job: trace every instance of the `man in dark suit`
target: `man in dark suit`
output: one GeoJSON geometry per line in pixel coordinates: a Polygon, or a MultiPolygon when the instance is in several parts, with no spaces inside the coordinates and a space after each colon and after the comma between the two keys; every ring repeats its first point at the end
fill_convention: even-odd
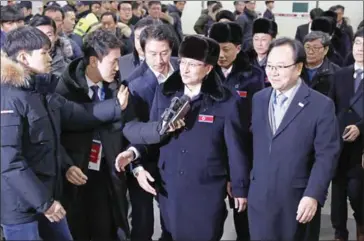
{"type": "MultiPolygon", "coordinates": [[[[154,20],[149,18],[146,18],[142,19],[135,25],[133,34],[134,38],[134,48],[132,53],[120,57],[119,62],[119,69],[120,79],[123,81],[128,79],[134,71],[134,70],[138,68],[144,60],[144,53],[140,45],[140,35],[143,30],[148,26],[150,25],[157,24],[158,23],[154,20]]],[[[135,73],[136,77],[140,75],[135,73]]],[[[133,77],[130,78],[133,79],[133,77]]]]}
{"type": "Polygon", "coordinates": [[[265,18],[272,21],[275,21],[275,17],[272,11],[274,7],[274,2],[276,1],[265,1],[265,4],[267,8],[263,15],[263,18],[265,18]]]}
{"type": "MultiPolygon", "coordinates": [[[[111,125],[106,125],[102,128],[83,132],[67,131],[62,132],[61,142],[72,161],[66,175],[67,180],[64,184],[65,190],[64,200],[66,204],[67,216],[72,235],[77,240],[124,240],[129,234],[129,226],[126,213],[127,202],[126,197],[126,181],[124,175],[116,175],[111,164],[114,160],[118,151],[125,148],[127,144],[121,133],[122,125],[121,121],[111,125]]],[[[118,60],[122,43],[113,33],[105,30],[97,30],[89,34],[84,44],[85,57],[77,59],[71,63],[58,84],[56,91],[69,100],[79,103],[97,103],[112,99],[117,93],[118,84],[114,79],[118,69],[118,60]],[[101,51],[97,46],[104,46],[101,51]]],[[[125,122],[135,116],[125,116],[125,122]]]]}
{"type": "Polygon", "coordinates": [[[253,106],[252,125],[254,157],[248,200],[248,214],[251,240],[319,240],[321,209],[324,205],[329,185],[334,173],[340,151],[340,135],[336,118],[334,104],[330,99],[310,88],[299,78],[305,59],[305,53],[302,44],[286,37],[273,41],[269,50],[266,70],[268,78],[272,86],[257,93],[253,98],[253,106]]]}
{"type": "MultiPolygon", "coordinates": [[[[245,54],[241,50],[242,37],[243,33],[242,30],[238,24],[230,22],[231,23],[217,23],[213,24],[210,30],[209,37],[215,40],[219,43],[221,49],[218,64],[216,71],[220,77],[224,85],[228,87],[232,92],[237,94],[241,101],[242,108],[244,111],[241,115],[243,128],[249,129],[251,124],[251,106],[253,95],[257,92],[264,88],[264,72],[258,67],[251,65],[245,54]]],[[[247,212],[238,212],[232,204],[230,208],[234,209],[234,223],[238,238],[238,240],[249,240],[249,232],[247,212]]],[[[244,141],[249,151],[249,162],[252,163],[252,139],[250,134],[244,141]]],[[[230,203],[234,202],[233,201],[231,190],[231,184],[229,181],[227,190],[229,195],[230,203]]]]}
{"type": "MultiPolygon", "coordinates": [[[[140,74],[134,79],[128,81],[128,86],[132,97],[132,101],[135,107],[137,117],[143,122],[148,122],[156,89],[158,85],[162,84],[178,67],[177,58],[171,58],[172,49],[174,42],[174,38],[167,25],[161,24],[148,26],[141,32],[140,39],[140,45],[145,57],[145,61],[139,68],[134,71],[140,74]]],[[[149,189],[152,189],[145,177],[156,176],[157,170],[157,164],[158,152],[152,152],[147,156],[142,158],[148,162],[143,162],[143,166],[136,164],[132,166],[132,173],[128,173],[127,178],[132,210],[132,229],[131,238],[137,240],[151,240],[154,230],[153,195],[144,191],[140,186],[148,186],[149,189]]]]}
{"type": "Polygon", "coordinates": [[[332,82],[333,74],[341,68],[330,61],[326,56],[328,52],[330,43],[330,36],[326,33],[319,31],[311,31],[304,39],[304,47],[306,54],[306,61],[301,74],[301,78],[305,81],[305,83],[313,89],[327,96],[329,92],[331,83],[332,82]]]}
{"type": "Polygon", "coordinates": [[[348,231],[346,226],[347,220],[347,196],[349,198],[357,225],[358,235],[358,240],[364,240],[364,221],[361,216],[362,209],[364,208],[364,201],[361,194],[363,191],[362,183],[363,173],[361,168],[363,145],[362,137],[364,130],[363,105],[364,107],[363,58],[364,29],[359,29],[355,35],[353,49],[353,54],[355,61],[354,65],[346,67],[336,73],[334,77],[333,86],[329,96],[334,100],[336,106],[336,110],[340,126],[340,132],[342,135],[342,150],[336,175],[332,184],[332,194],[331,217],[332,223],[335,230],[335,238],[338,240],[348,240],[348,231]]]}
{"type": "Polygon", "coordinates": [[[323,10],[320,8],[315,8],[310,11],[310,19],[309,23],[298,26],[296,31],[295,38],[297,40],[303,43],[304,37],[310,32],[311,26],[312,21],[319,17],[323,14],[323,10]]]}

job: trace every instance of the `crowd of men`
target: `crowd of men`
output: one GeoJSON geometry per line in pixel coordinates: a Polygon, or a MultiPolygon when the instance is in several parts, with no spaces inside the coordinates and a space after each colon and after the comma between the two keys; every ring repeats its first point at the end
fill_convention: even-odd
{"type": "Polygon", "coordinates": [[[207,1],[207,9],[202,12],[194,27],[196,35],[184,35],[180,19],[187,1],[176,1],[167,6],[158,1],[69,1],[63,8],[55,1],[48,2],[39,14],[32,15],[32,1],[8,1],[8,5],[1,7],[1,225],[5,240],[151,240],[154,232],[154,199],[159,203],[163,241],[221,240],[227,215],[226,197],[233,212],[237,240],[319,240],[321,210],[327,198],[328,187],[332,183],[331,218],[335,240],[348,240],[347,219],[347,201],[349,197],[357,228],[357,240],[364,241],[364,71],[364,30],[363,21],[355,32],[344,15],[344,7],[338,4],[326,11],[317,8],[310,10],[310,22],[297,27],[295,38],[277,37],[279,30],[273,13],[274,1],[266,1],[267,9],[261,18],[255,11],[255,1],[234,1],[235,12],[224,9],[219,1],[207,1]],[[166,125],[161,119],[174,100],[185,97],[189,100],[189,109],[185,116],[168,125],[165,133],[160,132],[166,125]]]}

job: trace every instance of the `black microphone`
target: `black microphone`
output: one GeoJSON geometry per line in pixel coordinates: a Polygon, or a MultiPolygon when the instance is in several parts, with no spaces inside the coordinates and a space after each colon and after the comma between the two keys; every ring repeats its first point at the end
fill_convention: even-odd
{"type": "Polygon", "coordinates": [[[178,120],[182,119],[186,115],[190,108],[190,98],[185,95],[180,98],[176,97],[173,98],[169,107],[163,113],[161,118],[159,134],[163,136],[166,132],[170,124],[175,122],[178,120]]]}

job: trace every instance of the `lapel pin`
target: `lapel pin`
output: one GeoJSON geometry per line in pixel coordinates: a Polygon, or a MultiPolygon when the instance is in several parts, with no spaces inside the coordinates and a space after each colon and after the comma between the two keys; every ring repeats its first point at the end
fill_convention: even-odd
{"type": "Polygon", "coordinates": [[[302,108],[304,107],[304,104],[300,102],[299,103],[298,105],[302,108]]]}

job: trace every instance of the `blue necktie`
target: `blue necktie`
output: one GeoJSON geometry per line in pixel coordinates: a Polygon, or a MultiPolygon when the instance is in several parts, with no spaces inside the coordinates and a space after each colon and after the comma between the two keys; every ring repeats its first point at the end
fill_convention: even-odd
{"type": "Polygon", "coordinates": [[[362,69],[358,69],[355,71],[356,75],[356,76],[354,84],[354,92],[355,94],[358,90],[363,78],[362,77],[363,71],[362,69]]]}
{"type": "Polygon", "coordinates": [[[287,97],[283,94],[278,94],[275,99],[274,114],[274,126],[273,133],[275,133],[279,127],[283,118],[285,114],[285,112],[283,106],[286,101],[287,101],[288,97],[287,97]]]}
{"type": "Polygon", "coordinates": [[[92,102],[99,102],[100,100],[100,98],[98,94],[99,88],[99,86],[95,85],[93,86],[90,87],[90,88],[93,92],[92,99],[91,97],[92,102]]]}

